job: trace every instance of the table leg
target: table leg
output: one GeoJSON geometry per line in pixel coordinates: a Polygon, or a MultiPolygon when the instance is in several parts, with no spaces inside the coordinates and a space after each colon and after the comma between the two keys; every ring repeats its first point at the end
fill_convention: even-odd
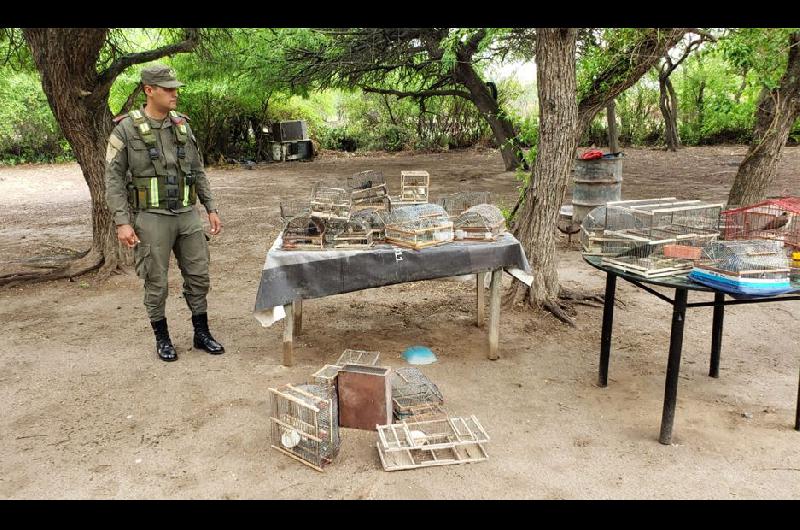
{"type": "Polygon", "coordinates": [[[485,319],[485,279],[487,272],[481,272],[476,274],[477,310],[477,320],[476,325],[483,328],[485,319]]]}
{"type": "Polygon", "coordinates": [[[688,290],[684,288],[677,288],[675,294],[670,341],[670,345],[665,386],[665,393],[659,442],[668,446],[671,442],[672,430],[674,419],[677,395],[678,378],[679,374],[688,290]]]}
{"type": "Polygon", "coordinates": [[[293,303],[290,303],[283,306],[286,314],[285,320],[283,340],[283,366],[291,366],[293,363],[293,334],[294,328],[293,303]]]}
{"type": "Polygon", "coordinates": [[[797,402],[796,411],[795,430],[800,431],[800,383],[799,381],[798,388],[798,395],[797,402]]]}
{"type": "Polygon", "coordinates": [[[719,378],[719,367],[724,317],[724,293],[715,293],[714,302],[712,332],[712,343],[709,376],[715,378],[719,378]]]}
{"type": "Polygon", "coordinates": [[[490,287],[489,330],[489,352],[488,359],[493,360],[498,359],[500,308],[501,299],[502,269],[492,271],[490,287]]]}
{"type": "Polygon", "coordinates": [[[607,272],[607,277],[604,303],[604,307],[601,338],[601,348],[599,372],[599,387],[607,387],[608,372],[613,324],[613,318],[616,282],[617,275],[611,272],[607,272]]]}
{"type": "Polygon", "coordinates": [[[302,314],[303,308],[302,304],[303,300],[299,298],[293,301],[293,305],[294,335],[300,335],[302,331],[302,314]]]}

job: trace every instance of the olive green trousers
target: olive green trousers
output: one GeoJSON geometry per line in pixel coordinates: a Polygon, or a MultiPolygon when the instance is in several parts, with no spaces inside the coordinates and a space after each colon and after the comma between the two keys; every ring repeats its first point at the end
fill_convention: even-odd
{"type": "Polygon", "coordinates": [[[174,253],[183,278],[183,295],[193,315],[207,313],[206,296],[210,288],[209,269],[209,250],[207,237],[204,232],[202,221],[194,209],[190,211],[169,215],[144,211],[136,214],[133,227],[141,242],[134,248],[135,269],[138,276],[144,280],[144,304],[151,322],[165,318],[165,310],[168,293],[168,270],[171,251],[174,253]]]}

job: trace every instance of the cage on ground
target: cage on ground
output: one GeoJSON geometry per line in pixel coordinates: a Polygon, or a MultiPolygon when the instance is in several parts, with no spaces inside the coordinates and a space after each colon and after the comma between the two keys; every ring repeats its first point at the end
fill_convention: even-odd
{"type": "Polygon", "coordinates": [[[724,240],[746,240],[761,239],[781,241],[785,246],[795,250],[800,250],[800,197],[787,197],[776,199],[769,199],[755,204],[727,210],[722,213],[722,231],[724,240]]]}
{"type": "Polygon", "coordinates": [[[494,241],[500,235],[506,231],[505,218],[500,210],[495,206],[488,204],[480,204],[469,208],[460,215],[454,222],[454,236],[456,240],[465,240],[494,241]]]}
{"type": "Polygon", "coordinates": [[[372,351],[349,349],[345,349],[335,364],[341,366],[348,364],[371,366],[377,365],[381,353],[377,351],[372,351]]]}
{"type": "Polygon", "coordinates": [[[443,405],[443,395],[436,385],[427,378],[417,367],[401,367],[394,370],[392,378],[392,399],[394,416],[398,419],[405,419],[417,413],[427,412],[422,407],[430,405],[443,405]]]}
{"type": "Polygon", "coordinates": [[[272,447],[293,458],[320,471],[327,465],[331,463],[339,451],[340,443],[338,416],[338,401],[333,387],[310,384],[293,385],[288,384],[277,388],[270,388],[270,430],[272,447]]]}
{"type": "Polygon", "coordinates": [[[282,239],[282,249],[289,250],[323,250],[325,227],[324,223],[320,220],[304,214],[289,219],[284,229],[282,239]]]}
{"type": "Polygon", "coordinates": [[[438,199],[436,204],[442,206],[451,218],[453,220],[470,208],[477,205],[490,203],[490,191],[462,191],[438,199]]]}
{"type": "Polygon", "coordinates": [[[309,202],[312,217],[324,219],[331,219],[346,220],[350,217],[351,201],[348,191],[340,187],[330,187],[318,182],[313,185],[312,190],[311,198],[309,202]]]}
{"type": "Polygon", "coordinates": [[[441,206],[433,204],[422,204],[395,209],[386,217],[386,241],[398,246],[416,249],[442,244],[453,240],[453,225],[446,212],[441,206]]]}

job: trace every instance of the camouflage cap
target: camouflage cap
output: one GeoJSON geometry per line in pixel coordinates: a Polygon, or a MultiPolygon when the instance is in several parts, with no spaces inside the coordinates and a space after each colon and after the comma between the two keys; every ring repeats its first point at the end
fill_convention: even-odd
{"type": "Polygon", "coordinates": [[[175,70],[163,64],[156,64],[145,68],[141,72],[141,80],[143,84],[160,86],[166,88],[175,88],[183,86],[185,85],[176,79],[175,70]]]}

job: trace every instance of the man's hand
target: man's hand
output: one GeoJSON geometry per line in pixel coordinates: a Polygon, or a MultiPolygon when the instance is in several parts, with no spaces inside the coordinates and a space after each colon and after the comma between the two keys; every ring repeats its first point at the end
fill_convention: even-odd
{"type": "Polygon", "coordinates": [[[125,244],[130,248],[132,248],[140,242],[140,241],[134,230],[132,226],[128,224],[124,224],[116,226],[117,236],[119,241],[125,244]]]}
{"type": "Polygon", "coordinates": [[[221,220],[219,216],[216,212],[212,212],[208,214],[209,221],[211,230],[210,231],[211,235],[216,235],[220,233],[222,229],[222,224],[221,220]]]}

